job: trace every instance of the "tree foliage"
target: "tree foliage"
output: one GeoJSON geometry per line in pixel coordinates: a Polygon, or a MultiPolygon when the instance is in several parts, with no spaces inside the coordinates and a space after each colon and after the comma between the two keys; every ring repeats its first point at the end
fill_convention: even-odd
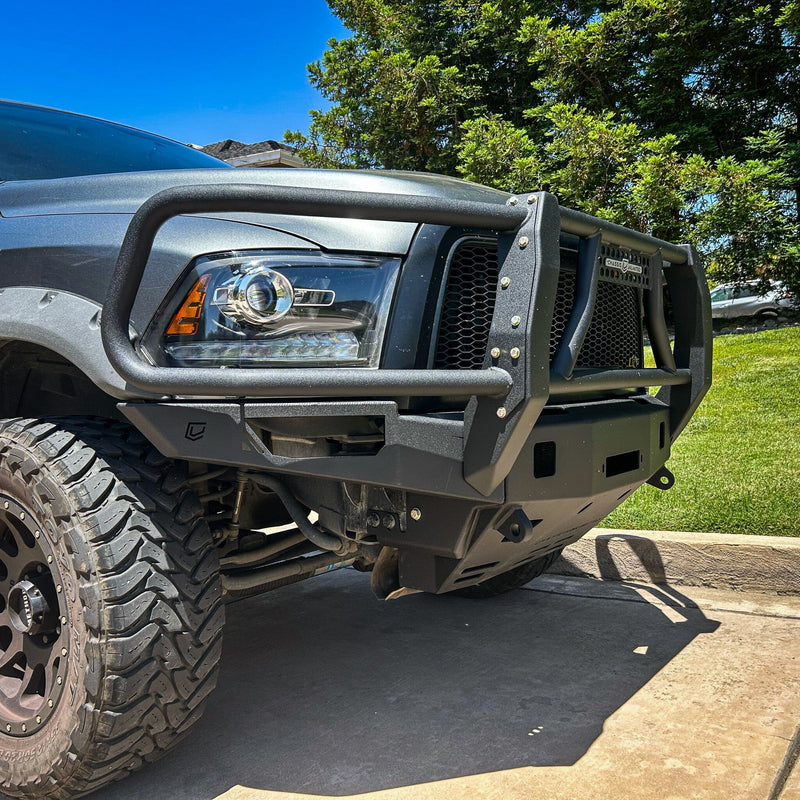
{"type": "Polygon", "coordinates": [[[565,204],[674,240],[690,240],[702,247],[715,278],[741,280],[755,275],[782,278],[800,290],[798,210],[800,199],[800,85],[800,1],[794,0],[615,0],[607,3],[541,0],[328,0],[353,35],[331,43],[320,61],[309,66],[311,80],[331,106],[313,113],[308,135],[287,134],[313,165],[418,169],[454,174],[511,191],[547,188],[565,204]]]}

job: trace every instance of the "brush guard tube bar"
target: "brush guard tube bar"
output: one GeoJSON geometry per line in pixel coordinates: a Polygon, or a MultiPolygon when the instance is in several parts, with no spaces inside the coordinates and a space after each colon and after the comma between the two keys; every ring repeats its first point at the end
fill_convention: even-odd
{"type": "Polygon", "coordinates": [[[707,285],[695,251],[562,207],[554,196],[544,192],[498,204],[418,196],[241,184],[222,186],[187,186],[164,190],[147,200],[133,216],[122,245],[102,313],[102,341],[109,361],[123,379],[140,390],[164,395],[202,397],[286,398],[440,396],[471,396],[465,415],[464,479],[487,497],[508,474],[541,411],[550,396],[576,398],[600,392],[661,386],[658,398],[669,406],[672,438],[684,427],[711,382],[711,324],[707,285]],[[137,352],[129,336],[130,316],[156,234],[168,219],[183,214],[235,211],[420,223],[478,228],[498,232],[499,269],[511,288],[498,291],[484,366],[482,370],[368,370],[356,368],[300,369],[186,369],[151,365],[137,352]],[[575,370],[575,364],[596,300],[598,273],[597,255],[601,242],[632,249],[654,258],[656,282],[645,308],[645,321],[656,358],[657,368],[622,370],[575,370]],[[559,240],[562,232],[580,237],[576,301],[551,369],[548,351],[560,262],[559,240]],[[665,275],[673,300],[676,334],[674,356],[670,348],[661,296],[661,278],[665,275]],[[496,347],[502,355],[496,359],[489,355],[496,347]]]}

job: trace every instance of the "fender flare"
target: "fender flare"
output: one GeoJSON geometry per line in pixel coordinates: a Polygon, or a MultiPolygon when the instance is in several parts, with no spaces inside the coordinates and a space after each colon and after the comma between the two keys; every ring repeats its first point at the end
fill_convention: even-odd
{"type": "Polygon", "coordinates": [[[105,393],[119,400],[124,400],[162,397],[137,390],[126,383],[110,365],[102,345],[100,329],[101,305],[86,298],[63,291],[37,287],[10,287],[0,289],[0,340],[25,342],[41,346],[54,352],[74,365],[105,393]]]}

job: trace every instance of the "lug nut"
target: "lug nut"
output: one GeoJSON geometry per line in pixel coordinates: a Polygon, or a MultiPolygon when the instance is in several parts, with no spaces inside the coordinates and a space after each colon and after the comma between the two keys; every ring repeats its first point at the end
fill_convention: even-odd
{"type": "Polygon", "coordinates": [[[62,676],[58,675],[56,679],[57,684],[61,685],[63,683],[63,679],[62,676]]]}
{"type": "Polygon", "coordinates": [[[496,413],[499,419],[500,417],[501,419],[506,417],[507,411],[505,407],[499,407],[496,413]]]}
{"type": "Polygon", "coordinates": [[[21,512],[19,516],[21,520],[24,520],[25,518],[25,513],[23,512],[21,512]]]}
{"type": "Polygon", "coordinates": [[[9,733],[12,730],[12,726],[9,724],[6,725],[6,729],[9,733]]]}
{"type": "Polygon", "coordinates": [[[529,244],[529,238],[526,236],[522,236],[518,241],[519,246],[522,250],[523,249],[529,244]]]}
{"type": "Polygon", "coordinates": [[[66,625],[67,623],[67,618],[64,616],[62,616],[60,621],[62,625],[66,625]]]}
{"type": "Polygon", "coordinates": [[[68,651],[67,650],[66,648],[62,648],[61,653],[62,656],[66,656],[68,651]]]}
{"type": "Polygon", "coordinates": [[[496,359],[500,357],[501,352],[499,348],[495,347],[491,349],[490,354],[492,358],[496,359]]]}
{"type": "Polygon", "coordinates": [[[419,521],[422,515],[421,510],[416,507],[411,509],[410,514],[411,518],[415,521],[419,521]]]}
{"type": "Polygon", "coordinates": [[[23,732],[26,732],[27,730],[27,725],[23,723],[21,727],[23,732]]]}
{"type": "Polygon", "coordinates": [[[518,359],[520,356],[521,352],[519,348],[515,347],[510,350],[510,355],[512,359],[518,359]]]}
{"type": "Polygon", "coordinates": [[[59,593],[63,592],[62,591],[62,587],[59,583],[56,587],[56,591],[59,593]]]}
{"type": "Polygon", "coordinates": [[[49,699],[48,702],[48,707],[52,708],[54,704],[53,700],[51,699],[49,699]]]}
{"type": "Polygon", "coordinates": [[[47,561],[48,563],[52,563],[53,562],[53,558],[52,555],[48,555],[47,557],[47,561]]]}
{"type": "Polygon", "coordinates": [[[6,502],[4,502],[4,508],[7,509],[9,508],[9,504],[6,500],[6,502]]]}
{"type": "Polygon", "coordinates": [[[520,325],[521,321],[521,317],[517,315],[516,315],[511,318],[511,323],[512,327],[517,327],[520,325]]]}
{"type": "Polygon", "coordinates": [[[34,532],[35,538],[40,538],[41,533],[38,530],[34,532]]]}
{"type": "Polygon", "coordinates": [[[36,723],[39,724],[41,723],[41,716],[36,716],[36,723]]]}
{"type": "Polygon", "coordinates": [[[510,278],[506,276],[505,276],[501,278],[500,283],[501,287],[505,289],[509,287],[511,282],[510,278]]]}

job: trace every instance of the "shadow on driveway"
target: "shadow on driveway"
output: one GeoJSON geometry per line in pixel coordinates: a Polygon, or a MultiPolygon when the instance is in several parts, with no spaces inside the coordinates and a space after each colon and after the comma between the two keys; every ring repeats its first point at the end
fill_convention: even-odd
{"type": "Polygon", "coordinates": [[[171,799],[209,800],[236,784],[287,792],[345,795],[526,766],[572,766],[602,733],[604,721],[697,636],[715,630],[719,625],[667,587],[649,587],[662,600],[672,596],[670,611],[643,601],[633,588],[617,587],[614,598],[629,591],[632,602],[521,590],[489,601],[419,595],[383,604],[371,596],[368,577],[347,569],[229,606],[222,673],[204,718],[182,744],[157,763],[100,792],[104,800],[171,799]]]}

